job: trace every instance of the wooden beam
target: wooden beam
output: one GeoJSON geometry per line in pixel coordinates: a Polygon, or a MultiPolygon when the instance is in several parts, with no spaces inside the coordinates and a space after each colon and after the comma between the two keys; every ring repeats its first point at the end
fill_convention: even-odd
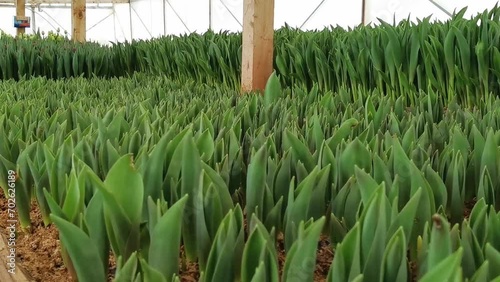
{"type": "Polygon", "coordinates": [[[267,80],[273,71],[274,31],[274,0],[244,0],[244,8],[242,48],[242,64],[241,83],[243,93],[254,91],[264,91],[267,80]]]}
{"type": "MultiPolygon", "coordinates": [[[[16,0],[16,16],[19,17],[25,17],[25,0],[16,0]]],[[[21,28],[17,28],[17,34],[18,36],[24,34],[25,32],[25,28],[23,27],[21,28]]]]}
{"type": "Polygon", "coordinates": [[[71,5],[72,7],[72,40],[80,42],[85,42],[86,38],[86,0],[73,0],[71,5]]]}

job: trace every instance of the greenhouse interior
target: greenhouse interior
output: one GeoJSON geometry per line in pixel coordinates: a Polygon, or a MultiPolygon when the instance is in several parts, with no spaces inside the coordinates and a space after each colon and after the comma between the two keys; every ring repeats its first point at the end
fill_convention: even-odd
{"type": "MultiPolygon", "coordinates": [[[[106,44],[110,42],[120,42],[153,38],[168,35],[179,35],[193,33],[202,33],[208,30],[237,32],[242,31],[243,13],[243,0],[99,0],[87,0],[87,21],[86,28],[88,40],[106,44]]],[[[379,23],[378,18],[387,22],[400,21],[409,18],[414,20],[431,16],[433,20],[446,20],[456,11],[468,6],[465,16],[469,17],[494,6],[498,2],[494,0],[473,1],[469,0],[450,1],[424,0],[419,1],[399,0],[351,0],[341,4],[332,0],[275,0],[275,12],[274,27],[279,28],[286,24],[305,30],[322,29],[327,26],[355,27],[363,23],[379,23]]],[[[31,28],[25,30],[27,34],[38,32],[58,32],[71,34],[71,0],[26,0],[25,15],[31,18],[31,28]]],[[[16,0],[0,0],[0,30],[12,35],[16,33],[12,20],[16,13],[16,0]]]]}
{"type": "Polygon", "coordinates": [[[500,282],[500,6],[498,1],[391,0],[311,1],[283,0],[0,0],[0,262],[0,282],[340,282],[500,282]]]}

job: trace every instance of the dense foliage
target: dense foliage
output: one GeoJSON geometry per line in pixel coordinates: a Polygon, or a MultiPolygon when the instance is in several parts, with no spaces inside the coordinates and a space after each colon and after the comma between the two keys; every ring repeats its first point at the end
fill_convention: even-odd
{"type": "MultiPolygon", "coordinates": [[[[397,96],[411,90],[427,90],[432,88],[441,92],[440,97],[445,100],[457,95],[471,104],[481,101],[481,93],[498,92],[500,77],[500,9],[496,7],[470,19],[463,18],[465,10],[458,12],[451,21],[430,23],[430,17],[415,23],[404,21],[396,25],[385,23],[377,27],[359,27],[353,30],[346,30],[340,27],[331,27],[321,31],[305,32],[287,27],[277,30],[275,40],[275,67],[284,85],[302,85],[310,89],[315,82],[321,90],[337,91],[343,87],[359,87],[365,90],[377,89],[384,94],[397,96]]],[[[39,36],[28,39],[18,39],[6,36],[0,36],[0,46],[3,50],[0,54],[0,79],[19,79],[23,77],[42,76],[53,79],[82,76],[87,77],[117,77],[132,74],[137,71],[164,75],[172,79],[191,78],[203,83],[223,83],[235,89],[239,88],[239,81],[241,65],[241,33],[218,33],[208,32],[202,35],[167,36],[163,38],[104,46],[92,43],[83,45],[66,40],[62,44],[56,40],[47,40],[39,36]]]]}
{"type": "MultiPolygon", "coordinates": [[[[397,99],[358,89],[343,89],[338,92],[305,91],[299,87],[283,90],[269,86],[266,97],[252,96],[237,97],[237,93],[222,86],[218,88],[138,75],[130,79],[51,81],[41,79],[3,83],[0,88],[6,100],[0,120],[2,180],[7,180],[6,169],[18,169],[17,197],[19,214],[23,227],[30,227],[29,204],[31,197],[36,197],[47,225],[53,220],[61,230],[61,239],[81,281],[104,281],[109,247],[122,261],[117,277],[127,281],[137,275],[135,265],[140,262],[140,275],[159,275],[169,281],[177,268],[177,256],[181,237],[189,260],[198,260],[206,281],[230,281],[244,275],[238,271],[243,268],[248,281],[257,274],[276,281],[276,249],[272,246],[277,234],[284,233],[287,258],[284,277],[292,276],[306,255],[314,260],[317,240],[322,230],[338,246],[330,274],[332,281],[346,281],[363,274],[384,279],[395,277],[405,281],[408,276],[406,249],[411,250],[408,259],[418,262],[419,276],[442,274],[438,267],[441,261],[455,270],[448,275],[457,275],[460,265],[468,278],[482,271],[493,279],[499,266],[487,257],[500,255],[496,234],[500,229],[494,210],[499,208],[500,190],[500,100],[492,97],[476,109],[463,108],[455,102],[443,105],[436,92],[411,92],[397,99]],[[465,201],[480,198],[470,220],[464,220],[465,201]],[[442,237],[450,242],[443,250],[429,247],[442,237]],[[435,216],[433,231],[431,217],[438,213],[457,224],[451,232],[444,218],[435,216]],[[260,261],[253,261],[254,252],[262,252],[260,261]],[[464,247],[478,256],[462,255],[464,247]],[[245,232],[250,232],[252,240],[243,241],[245,232]],[[248,223],[247,231],[243,229],[243,218],[248,223]],[[281,96],[270,102],[267,96],[281,96]]],[[[314,269],[313,265],[301,271],[308,282],[314,269]]]]}

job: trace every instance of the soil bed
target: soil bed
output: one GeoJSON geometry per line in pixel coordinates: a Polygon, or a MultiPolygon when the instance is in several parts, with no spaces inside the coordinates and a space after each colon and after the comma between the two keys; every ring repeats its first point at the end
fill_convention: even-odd
{"type": "MultiPolygon", "coordinates": [[[[17,265],[24,269],[29,280],[37,282],[71,282],[72,280],[69,273],[64,265],[60,252],[60,243],[58,230],[54,225],[44,226],[41,215],[35,200],[31,206],[30,214],[32,222],[32,233],[22,232],[18,222],[16,226],[17,235],[16,240],[16,252],[17,256],[16,261],[17,265]]],[[[327,237],[322,236],[318,244],[314,281],[326,281],[327,276],[333,259],[333,251],[330,243],[327,237]]],[[[200,275],[198,264],[193,262],[186,262],[184,266],[180,260],[179,273],[182,281],[189,282],[193,282],[198,281],[200,275]]],[[[1,232],[4,237],[7,235],[7,222],[8,216],[7,201],[2,190],[0,188],[0,222],[1,232]]],[[[279,236],[277,244],[279,269],[280,274],[282,274],[285,260],[284,243],[283,237],[279,236]]],[[[112,281],[116,268],[115,262],[112,255],[110,258],[110,267],[108,281],[112,281]]],[[[181,245],[181,252],[180,256],[183,257],[183,248],[181,245]]]]}
{"type": "MultiPolygon", "coordinates": [[[[36,204],[32,203],[30,214],[32,222],[32,232],[28,233],[22,232],[19,223],[16,224],[16,252],[17,254],[16,263],[24,269],[27,273],[28,279],[38,282],[46,281],[69,282],[71,281],[69,274],[63,264],[62,258],[59,251],[60,243],[58,237],[58,231],[54,226],[44,227],[41,215],[36,204]]],[[[2,189],[0,189],[0,222],[1,232],[5,237],[7,234],[7,221],[8,217],[7,202],[2,189]]]]}
{"type": "Polygon", "coordinates": [[[465,219],[469,219],[471,212],[475,205],[477,201],[477,200],[474,196],[474,198],[470,200],[465,202],[464,209],[464,217],[465,219]]]}

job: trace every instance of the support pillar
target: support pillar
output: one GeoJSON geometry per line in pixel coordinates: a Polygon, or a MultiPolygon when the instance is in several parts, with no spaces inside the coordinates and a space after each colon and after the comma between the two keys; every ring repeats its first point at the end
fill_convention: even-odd
{"type": "Polygon", "coordinates": [[[72,0],[71,8],[72,10],[72,40],[80,42],[86,42],[86,0],[72,0]]]}
{"type": "MultiPolygon", "coordinates": [[[[19,17],[25,17],[25,1],[27,0],[16,0],[16,16],[19,17]]],[[[21,28],[17,28],[17,34],[18,36],[24,34],[25,32],[25,28],[23,27],[19,27],[21,28]]]]}
{"type": "Polygon", "coordinates": [[[264,91],[267,80],[273,71],[274,33],[274,0],[244,0],[244,17],[243,21],[242,72],[241,83],[243,93],[254,91],[264,91]]]}

